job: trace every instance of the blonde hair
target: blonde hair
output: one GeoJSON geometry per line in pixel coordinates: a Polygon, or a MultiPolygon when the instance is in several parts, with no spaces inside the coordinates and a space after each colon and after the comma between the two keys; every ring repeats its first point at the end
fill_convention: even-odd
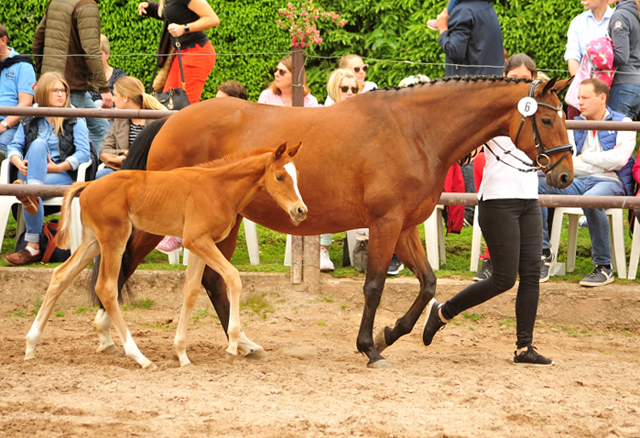
{"type": "Polygon", "coordinates": [[[106,35],[102,34],[101,33],[100,42],[100,51],[101,51],[107,54],[110,54],[110,43],[106,35]]]}
{"type": "MultiPolygon", "coordinates": [[[[65,97],[65,101],[63,105],[66,109],[69,105],[70,87],[61,74],[57,72],[48,72],[41,75],[40,79],[37,81],[34,98],[39,107],[51,107],[51,91],[54,87],[54,84],[58,81],[62,82],[67,92],[65,97]]],[[[64,136],[63,125],[64,117],[53,117],[54,125],[54,132],[57,136],[60,132],[64,136]]]]}
{"type": "Polygon", "coordinates": [[[139,79],[129,76],[124,76],[117,80],[114,85],[114,89],[121,95],[129,98],[142,109],[163,110],[167,109],[155,98],[145,92],[144,85],[139,79]]]}
{"type": "Polygon", "coordinates": [[[162,17],[164,9],[165,3],[166,5],[166,0],[161,0],[159,1],[158,16],[161,17],[162,17]]]}
{"type": "Polygon", "coordinates": [[[342,83],[345,78],[353,79],[355,82],[358,89],[357,93],[361,93],[360,86],[354,73],[347,69],[342,68],[333,71],[330,75],[327,82],[327,91],[330,98],[336,103],[340,102],[339,95],[338,91],[342,83]]]}
{"type": "Polygon", "coordinates": [[[350,61],[357,58],[361,60],[362,62],[363,58],[358,55],[354,54],[349,54],[342,57],[339,62],[339,68],[347,68],[349,61],[350,61]]]}
{"type": "MultiPolygon", "coordinates": [[[[285,66],[288,71],[292,73],[292,56],[288,56],[278,61],[285,66]]],[[[308,88],[307,81],[306,72],[304,66],[301,69],[304,87],[304,94],[305,96],[310,93],[310,89],[308,88]]],[[[282,92],[276,86],[275,81],[272,81],[267,88],[272,90],[274,94],[281,96],[282,92]]],[[[292,87],[293,85],[293,76],[292,78],[292,87]]]]}

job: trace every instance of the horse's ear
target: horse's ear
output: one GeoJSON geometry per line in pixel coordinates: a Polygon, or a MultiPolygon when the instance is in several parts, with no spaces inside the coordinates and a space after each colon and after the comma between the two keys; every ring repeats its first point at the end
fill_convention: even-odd
{"type": "Polygon", "coordinates": [[[275,150],[274,155],[274,159],[277,160],[284,154],[287,149],[287,143],[286,141],[283,143],[275,150]]]}
{"type": "Polygon", "coordinates": [[[576,76],[571,76],[570,78],[557,82],[556,85],[551,91],[555,93],[559,93],[561,91],[565,88],[569,86],[575,77],[576,76]]]}
{"type": "Polygon", "coordinates": [[[300,149],[302,145],[302,141],[300,141],[297,145],[292,147],[288,149],[288,155],[292,158],[297,154],[300,149]]]}
{"type": "Polygon", "coordinates": [[[543,96],[544,95],[554,88],[555,84],[556,86],[557,78],[555,77],[543,84],[545,86],[540,94],[540,96],[543,96]]]}

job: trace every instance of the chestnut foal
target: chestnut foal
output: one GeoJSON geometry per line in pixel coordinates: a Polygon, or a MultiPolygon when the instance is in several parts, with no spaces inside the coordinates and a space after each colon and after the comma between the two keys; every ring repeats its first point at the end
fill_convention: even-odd
{"type": "MultiPolygon", "coordinates": [[[[261,149],[247,153],[240,153],[194,167],[162,172],[122,170],[93,182],[75,184],[65,193],[60,220],[59,247],[67,248],[70,238],[70,211],[72,198],[79,193],[83,226],[83,238],[81,244],[68,260],[54,270],[51,282],[37,316],[26,338],[25,360],[34,358],[36,346],[57,299],[73,280],[98,254],[102,254],[96,291],[124,346],[126,354],[144,368],[156,366],[141,353],[127,328],[118,304],[118,276],[123,253],[133,228],[157,235],[170,235],[182,237],[184,246],[191,251],[184,290],[184,300],[174,344],[181,366],[190,364],[186,351],[187,324],[200,289],[205,264],[220,273],[228,287],[230,314],[227,355],[230,360],[236,357],[239,345],[245,352],[256,355],[264,354],[262,347],[249,341],[241,330],[239,311],[239,299],[242,286],[239,273],[217,248],[216,243],[226,238],[235,225],[239,212],[264,188],[289,215],[293,223],[297,224],[306,218],[307,208],[301,198],[297,184],[297,171],[292,159],[301,147],[301,143],[289,148],[285,143],[274,149],[261,149]]],[[[112,342],[107,348],[116,350],[112,342]]]]}

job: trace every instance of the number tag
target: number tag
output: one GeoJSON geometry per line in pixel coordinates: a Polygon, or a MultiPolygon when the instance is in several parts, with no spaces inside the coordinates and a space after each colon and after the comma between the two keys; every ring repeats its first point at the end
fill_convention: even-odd
{"type": "Polygon", "coordinates": [[[531,116],[537,112],[538,107],[538,103],[534,98],[530,97],[523,97],[518,103],[518,111],[524,116],[531,116]]]}

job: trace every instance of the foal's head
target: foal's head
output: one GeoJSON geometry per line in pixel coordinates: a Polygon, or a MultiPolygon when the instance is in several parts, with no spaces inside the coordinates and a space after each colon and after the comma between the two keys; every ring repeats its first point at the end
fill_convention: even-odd
{"type": "Polygon", "coordinates": [[[289,213],[292,221],[297,225],[306,218],[307,212],[307,208],[301,197],[298,187],[298,173],[292,159],[299,150],[302,144],[300,141],[296,146],[288,147],[286,141],[273,151],[268,164],[264,179],[264,185],[266,189],[283,209],[289,213]]]}

